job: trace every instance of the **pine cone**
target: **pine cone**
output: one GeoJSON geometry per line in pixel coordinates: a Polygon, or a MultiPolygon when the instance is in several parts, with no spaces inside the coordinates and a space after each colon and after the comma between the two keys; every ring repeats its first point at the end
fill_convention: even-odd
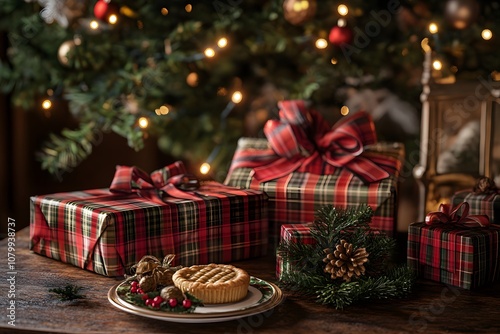
{"type": "Polygon", "coordinates": [[[353,251],[353,245],[342,239],[333,252],[328,248],[324,250],[326,256],[323,260],[326,264],[324,271],[331,274],[332,279],[342,278],[345,282],[350,282],[353,277],[359,277],[365,273],[364,263],[368,262],[368,253],[366,252],[366,248],[359,248],[353,251]]]}

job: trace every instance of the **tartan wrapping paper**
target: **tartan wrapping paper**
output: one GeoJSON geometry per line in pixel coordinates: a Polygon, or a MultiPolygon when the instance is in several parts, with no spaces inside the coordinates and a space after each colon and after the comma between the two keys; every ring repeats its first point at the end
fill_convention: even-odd
{"type": "Polygon", "coordinates": [[[415,270],[420,277],[467,289],[473,289],[499,280],[500,274],[500,250],[499,243],[500,227],[495,225],[488,227],[465,228],[451,224],[441,224],[427,225],[423,223],[414,223],[409,225],[407,259],[408,265],[415,270]]]}
{"type": "Polygon", "coordinates": [[[190,266],[195,264],[222,263],[266,255],[268,240],[267,197],[263,192],[252,190],[244,190],[245,196],[228,193],[218,184],[214,185],[208,183],[199,188],[200,199],[189,200],[167,197],[163,201],[152,201],[134,194],[122,194],[112,193],[107,189],[100,189],[35,196],[31,200],[30,249],[39,254],[108,276],[121,276],[145,255],[152,255],[161,259],[168,254],[175,254],[174,265],[190,266]]]}
{"type": "MultiPolygon", "coordinates": [[[[314,245],[316,241],[315,240],[310,233],[310,224],[285,224],[281,226],[281,233],[280,240],[289,242],[307,244],[314,245]]],[[[286,261],[278,254],[276,256],[276,276],[279,280],[281,278],[281,274],[293,270],[293,264],[286,261]]]]}
{"type": "MultiPolygon", "coordinates": [[[[319,209],[328,204],[338,207],[358,206],[363,203],[367,204],[375,211],[370,226],[384,232],[391,237],[396,229],[397,205],[397,185],[401,163],[396,172],[386,179],[376,182],[366,184],[359,178],[344,168],[337,168],[333,174],[327,175],[318,175],[310,173],[293,172],[286,176],[278,179],[260,183],[254,181],[252,168],[245,167],[237,168],[231,171],[225,181],[227,185],[246,189],[250,188],[265,191],[269,197],[269,218],[270,242],[277,244],[281,224],[293,224],[306,223],[314,221],[316,213],[319,209]]],[[[250,156],[264,150],[269,150],[267,139],[245,138],[239,138],[234,160],[241,155],[250,156]]],[[[366,148],[367,151],[381,153],[391,156],[402,162],[404,157],[404,145],[397,143],[380,143],[366,148]]]]}
{"type": "Polygon", "coordinates": [[[463,202],[468,202],[470,207],[470,214],[476,215],[483,214],[488,216],[491,223],[496,224],[500,224],[500,194],[496,193],[490,194],[475,194],[471,189],[456,192],[453,196],[451,201],[454,206],[459,204],[463,202]]]}

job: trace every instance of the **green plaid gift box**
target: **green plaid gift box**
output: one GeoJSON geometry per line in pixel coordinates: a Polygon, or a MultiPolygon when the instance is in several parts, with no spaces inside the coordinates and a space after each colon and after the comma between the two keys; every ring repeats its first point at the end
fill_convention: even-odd
{"type": "MultiPolygon", "coordinates": [[[[315,240],[310,233],[310,224],[285,224],[281,226],[281,233],[280,240],[282,241],[305,244],[306,245],[314,245],[316,241],[315,240]]],[[[289,272],[293,270],[293,264],[285,260],[277,253],[276,260],[276,277],[280,280],[282,273],[289,272]]]]}
{"type": "MultiPolygon", "coordinates": [[[[268,241],[267,196],[261,191],[232,189],[217,183],[207,182],[190,194],[194,199],[175,198],[168,195],[162,199],[130,193],[112,192],[108,189],[100,189],[35,196],[31,200],[30,249],[39,254],[108,276],[121,276],[145,255],[152,255],[161,258],[168,254],[175,254],[174,264],[187,266],[196,264],[223,263],[266,255],[268,241]]],[[[144,187],[144,182],[128,182],[144,187]]],[[[163,169],[157,175],[166,175],[163,169]]],[[[118,178],[119,182],[125,183],[122,178],[118,178]]]]}
{"type": "Polygon", "coordinates": [[[414,269],[420,277],[467,289],[473,289],[499,280],[500,274],[500,250],[499,243],[500,227],[493,225],[486,227],[463,227],[450,224],[440,224],[428,225],[424,223],[414,223],[409,226],[407,257],[408,265],[414,269]]]}
{"type": "MultiPolygon", "coordinates": [[[[387,178],[377,182],[366,183],[345,168],[338,168],[331,175],[319,175],[311,173],[293,172],[284,177],[265,182],[256,182],[252,167],[239,167],[231,170],[224,184],[245,189],[251,188],[264,191],[269,197],[269,218],[270,242],[276,244],[278,240],[281,224],[296,224],[314,222],[316,211],[328,204],[338,207],[356,206],[362,203],[367,204],[375,211],[370,226],[392,236],[396,228],[397,208],[397,190],[399,173],[404,157],[404,145],[397,143],[380,143],[366,148],[365,151],[378,153],[394,159],[400,162],[392,174],[387,178]]],[[[233,159],[238,159],[243,156],[251,160],[254,155],[256,160],[261,152],[269,151],[269,145],[266,139],[242,138],[238,141],[238,146],[233,159]]]]}
{"type": "Polygon", "coordinates": [[[492,223],[496,224],[500,224],[500,193],[495,192],[488,194],[478,194],[471,189],[456,192],[453,196],[451,201],[453,205],[457,205],[463,202],[468,202],[470,206],[470,213],[475,215],[482,214],[487,215],[492,223]]]}

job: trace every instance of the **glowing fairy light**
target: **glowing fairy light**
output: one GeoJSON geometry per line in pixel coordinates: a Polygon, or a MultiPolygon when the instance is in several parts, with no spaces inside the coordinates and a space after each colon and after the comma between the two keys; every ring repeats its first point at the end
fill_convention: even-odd
{"type": "Polygon", "coordinates": [[[138,124],[140,128],[144,129],[148,127],[149,123],[149,122],[148,118],[144,117],[140,117],[138,120],[138,124]]]}
{"type": "Polygon", "coordinates": [[[239,91],[235,91],[232,95],[231,99],[233,103],[237,104],[241,102],[243,97],[242,93],[239,91]]]}
{"type": "Polygon", "coordinates": [[[208,174],[209,170],[210,172],[211,167],[209,163],[206,162],[204,163],[200,166],[200,173],[204,175],[208,174]]]}

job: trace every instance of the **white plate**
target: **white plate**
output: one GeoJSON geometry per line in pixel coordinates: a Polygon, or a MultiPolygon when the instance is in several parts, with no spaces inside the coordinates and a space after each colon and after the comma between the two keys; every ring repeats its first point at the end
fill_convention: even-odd
{"type": "Polygon", "coordinates": [[[226,321],[233,320],[257,314],[267,311],[275,307],[281,303],[283,299],[283,295],[280,289],[274,284],[255,277],[251,277],[249,291],[246,298],[238,302],[216,305],[199,306],[191,313],[182,314],[157,310],[144,306],[138,306],[130,303],[121,298],[117,293],[117,289],[123,282],[116,285],[111,288],[108,293],[108,299],[112,305],[126,312],[137,315],[150,318],[167,321],[185,323],[205,323],[226,321]]]}

